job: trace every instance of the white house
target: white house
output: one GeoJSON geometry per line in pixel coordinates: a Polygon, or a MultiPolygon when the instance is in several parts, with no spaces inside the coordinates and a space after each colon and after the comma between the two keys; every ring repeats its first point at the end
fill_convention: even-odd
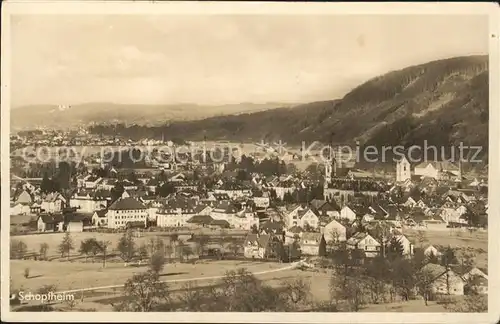
{"type": "Polygon", "coordinates": [[[430,284],[431,291],[435,294],[464,295],[464,290],[465,282],[463,278],[453,271],[442,266],[437,264],[427,263],[421,270],[421,271],[429,273],[432,278],[430,284]]]}
{"type": "Polygon", "coordinates": [[[414,254],[414,244],[404,235],[396,235],[395,237],[398,242],[402,245],[403,249],[403,255],[408,257],[414,254]]]}
{"type": "Polygon", "coordinates": [[[439,250],[432,245],[428,245],[424,250],[424,255],[428,257],[432,255],[437,256],[441,256],[442,254],[439,250]]]}
{"type": "Polygon", "coordinates": [[[318,233],[308,232],[304,232],[301,236],[300,240],[299,242],[302,254],[307,255],[318,255],[322,236],[322,234],[318,233]]]}
{"type": "Polygon", "coordinates": [[[127,197],[129,198],[120,198],[113,203],[108,209],[107,217],[108,219],[108,228],[126,228],[128,224],[136,224],[141,222],[144,223],[144,228],[146,225],[146,220],[148,216],[148,210],[146,206],[141,202],[133,198],[127,197]]]}
{"type": "Polygon", "coordinates": [[[256,213],[247,208],[246,208],[234,215],[232,223],[230,223],[231,226],[237,229],[251,230],[254,225],[258,230],[259,226],[259,218],[256,214],[256,213]]]}
{"type": "Polygon", "coordinates": [[[345,205],[340,211],[340,218],[343,219],[347,219],[350,221],[354,221],[356,218],[356,213],[347,205],[345,205]]]}
{"type": "Polygon", "coordinates": [[[414,167],[414,174],[416,175],[433,178],[437,180],[440,180],[448,174],[453,175],[451,176],[459,177],[462,171],[455,165],[449,162],[424,162],[414,167]]]}
{"type": "Polygon", "coordinates": [[[10,210],[10,215],[25,215],[30,213],[31,209],[29,205],[27,205],[19,203],[11,203],[10,210]]]}
{"type": "Polygon", "coordinates": [[[70,202],[70,207],[76,207],[80,212],[89,213],[93,213],[94,211],[102,209],[107,207],[108,203],[111,199],[110,191],[98,190],[93,192],[85,190],[83,191],[77,192],[71,197],[70,202]]]}
{"type": "Polygon", "coordinates": [[[308,208],[298,211],[298,220],[299,220],[297,225],[303,228],[312,227],[310,228],[317,229],[319,226],[319,220],[318,216],[314,213],[312,209],[308,208]]]}
{"type": "Polygon", "coordinates": [[[373,257],[378,256],[380,252],[381,244],[375,239],[367,233],[362,232],[358,232],[351,237],[347,241],[347,248],[353,250],[351,249],[356,249],[364,251],[366,257],[373,257]]]}
{"type": "Polygon", "coordinates": [[[92,218],[92,225],[94,226],[103,227],[107,227],[108,218],[107,217],[107,210],[103,209],[104,210],[96,210],[93,215],[92,218]]]}
{"type": "Polygon", "coordinates": [[[341,242],[346,241],[346,227],[337,221],[335,220],[331,220],[323,229],[323,234],[325,238],[325,240],[327,244],[331,242],[341,242]]]}
{"type": "Polygon", "coordinates": [[[269,244],[271,240],[271,236],[266,234],[258,235],[260,234],[248,234],[244,242],[244,256],[247,258],[252,258],[261,259],[265,258],[268,253],[269,248],[269,244]]]}
{"type": "Polygon", "coordinates": [[[66,204],[66,200],[61,194],[56,192],[57,193],[51,193],[46,195],[43,199],[41,205],[41,210],[42,208],[45,212],[54,213],[60,212],[65,205],[66,204]]]}

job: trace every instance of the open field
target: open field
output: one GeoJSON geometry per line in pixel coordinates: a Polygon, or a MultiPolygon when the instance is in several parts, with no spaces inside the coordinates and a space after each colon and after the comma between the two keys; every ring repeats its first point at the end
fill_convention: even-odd
{"type": "MultiPolygon", "coordinates": [[[[135,274],[145,271],[147,267],[125,267],[121,263],[108,264],[104,269],[100,263],[85,263],[52,261],[12,260],[10,264],[10,276],[12,280],[13,287],[32,292],[46,285],[56,285],[58,291],[105,286],[120,285],[135,274]],[[25,268],[30,268],[30,278],[26,279],[23,275],[25,268]]],[[[277,269],[287,266],[278,263],[247,261],[208,261],[196,264],[179,263],[167,264],[161,276],[163,280],[185,280],[190,278],[211,277],[224,275],[226,271],[245,268],[252,272],[258,272],[277,269]]]]}
{"type": "MultiPolygon", "coordinates": [[[[477,266],[487,268],[488,266],[488,232],[476,232],[472,233],[459,231],[422,231],[425,235],[428,244],[445,247],[449,246],[458,250],[457,257],[460,257],[461,253],[467,251],[471,252],[475,255],[475,259],[477,266]]],[[[417,248],[419,244],[416,238],[418,230],[405,229],[404,233],[409,239],[414,241],[417,248]]]]}
{"type": "Polygon", "coordinates": [[[408,300],[410,301],[392,303],[382,304],[373,304],[367,305],[363,308],[362,308],[361,312],[427,312],[431,313],[440,312],[447,312],[445,308],[441,305],[435,302],[431,301],[428,302],[428,306],[426,306],[423,300],[408,300]]]}

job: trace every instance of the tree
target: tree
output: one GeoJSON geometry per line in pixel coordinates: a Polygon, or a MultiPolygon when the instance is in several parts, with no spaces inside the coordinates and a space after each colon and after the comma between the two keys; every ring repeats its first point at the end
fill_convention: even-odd
{"type": "Polygon", "coordinates": [[[242,245],[239,241],[235,240],[231,240],[233,241],[229,244],[229,248],[233,253],[233,254],[235,257],[238,256],[240,249],[241,251],[242,245]]]}
{"type": "Polygon", "coordinates": [[[87,260],[88,255],[92,254],[95,244],[95,239],[91,238],[81,241],[81,242],[79,250],[80,253],[85,255],[85,263],[87,260]]]}
{"type": "Polygon", "coordinates": [[[366,302],[363,289],[366,283],[366,278],[360,274],[353,276],[352,274],[347,276],[343,275],[337,276],[332,276],[331,283],[331,288],[338,299],[346,300],[349,308],[349,311],[358,312],[361,308],[366,302]]]}
{"type": "Polygon", "coordinates": [[[168,182],[166,182],[160,186],[156,189],[156,193],[161,197],[166,197],[176,192],[175,187],[172,183],[168,182]]]}
{"type": "Polygon", "coordinates": [[[323,234],[321,237],[321,238],[319,246],[319,256],[325,257],[327,255],[326,246],[327,245],[323,234]]]}
{"type": "Polygon", "coordinates": [[[74,245],[73,240],[69,232],[66,232],[65,235],[62,240],[58,247],[58,250],[60,254],[61,252],[61,257],[64,257],[65,254],[69,262],[70,252],[75,249],[74,245]]]}
{"type": "Polygon", "coordinates": [[[205,247],[206,247],[209,242],[209,238],[207,235],[201,234],[196,236],[195,237],[195,241],[197,244],[197,252],[199,256],[202,255],[203,255],[205,247]]]}
{"type": "Polygon", "coordinates": [[[388,246],[386,249],[387,253],[387,257],[392,260],[396,259],[401,258],[403,257],[404,249],[403,245],[401,241],[395,237],[393,237],[389,242],[388,246]]]}
{"type": "Polygon", "coordinates": [[[163,303],[170,301],[170,293],[167,284],[160,282],[158,273],[151,270],[147,271],[148,272],[136,274],[125,283],[124,288],[124,293],[125,297],[122,303],[114,307],[116,311],[135,312],[150,312],[163,303]]]}
{"type": "Polygon", "coordinates": [[[432,272],[426,269],[420,269],[416,274],[415,278],[417,288],[419,293],[423,298],[426,306],[428,305],[428,300],[430,299],[432,292],[432,281],[434,278],[432,272]]]}
{"type": "Polygon", "coordinates": [[[25,242],[21,240],[15,239],[11,239],[10,244],[11,245],[10,250],[10,258],[13,259],[18,259],[23,258],[27,251],[27,246],[25,242]]]}
{"type": "Polygon", "coordinates": [[[390,265],[391,269],[390,273],[392,278],[392,285],[396,288],[400,295],[404,300],[408,301],[413,294],[413,289],[415,286],[415,274],[416,270],[414,267],[414,263],[407,259],[397,258],[392,261],[390,265]]]}
{"type": "Polygon", "coordinates": [[[108,249],[111,244],[111,242],[110,241],[100,240],[97,245],[98,249],[103,255],[103,268],[107,267],[106,266],[107,255],[108,249]]]}
{"type": "Polygon", "coordinates": [[[469,295],[464,297],[462,301],[451,303],[445,303],[444,306],[447,310],[451,312],[464,313],[482,313],[488,311],[488,295],[469,295]]]}
{"type": "Polygon", "coordinates": [[[125,233],[122,236],[119,240],[117,246],[117,250],[119,251],[120,255],[120,256],[124,262],[130,262],[133,258],[136,252],[136,246],[134,238],[131,231],[130,230],[125,233]]]}
{"type": "Polygon", "coordinates": [[[446,267],[446,266],[458,264],[458,261],[454,251],[451,247],[447,247],[443,253],[441,257],[441,264],[446,267]]]}
{"type": "Polygon", "coordinates": [[[386,282],[390,281],[390,268],[387,259],[381,256],[377,256],[365,265],[364,272],[366,279],[366,286],[369,290],[371,294],[371,298],[374,303],[378,303],[379,299],[384,296],[386,289],[386,282]]]}
{"type": "Polygon", "coordinates": [[[158,251],[153,254],[152,254],[151,258],[150,267],[151,271],[152,271],[158,274],[162,271],[165,263],[165,259],[164,254],[159,251],[158,251]]]}
{"type": "Polygon", "coordinates": [[[49,245],[45,242],[44,242],[40,244],[39,252],[40,256],[43,260],[47,260],[47,256],[49,248],[49,245]]]}
{"type": "Polygon", "coordinates": [[[182,254],[185,255],[187,260],[189,260],[190,256],[193,255],[193,250],[191,246],[187,245],[186,245],[182,247],[183,251],[182,254]]]}
{"type": "Polygon", "coordinates": [[[125,190],[124,186],[122,182],[117,182],[114,188],[112,188],[110,193],[111,197],[111,201],[115,201],[122,197],[123,194],[125,190]]]}
{"type": "Polygon", "coordinates": [[[173,247],[174,257],[174,261],[175,259],[177,254],[176,251],[176,246],[179,239],[179,238],[178,234],[175,234],[175,233],[171,235],[170,238],[169,244],[173,247]]]}
{"type": "Polygon", "coordinates": [[[147,259],[149,255],[148,247],[144,244],[143,244],[139,247],[138,251],[139,259],[142,260],[147,259]]]}
{"type": "Polygon", "coordinates": [[[311,292],[310,283],[301,278],[289,281],[287,281],[282,285],[285,296],[289,302],[295,307],[300,304],[306,304],[311,296],[311,292]]]}
{"type": "Polygon", "coordinates": [[[90,238],[89,241],[90,251],[89,251],[92,256],[92,263],[96,262],[95,261],[96,256],[100,251],[100,243],[94,238],[90,238]]]}
{"type": "Polygon", "coordinates": [[[419,269],[423,267],[426,263],[427,262],[427,258],[423,250],[421,249],[415,249],[415,251],[412,260],[413,268],[415,269],[419,269]]]}
{"type": "Polygon", "coordinates": [[[188,282],[183,285],[180,293],[178,297],[179,300],[183,306],[183,311],[202,311],[202,307],[204,300],[206,297],[204,294],[202,289],[192,282],[188,282]]]}
{"type": "Polygon", "coordinates": [[[241,169],[239,170],[238,171],[236,177],[237,180],[242,181],[248,180],[249,176],[246,170],[241,169]]]}
{"type": "Polygon", "coordinates": [[[209,306],[211,311],[248,312],[275,311],[283,311],[287,309],[288,300],[275,289],[265,285],[252,274],[245,269],[238,269],[226,272],[225,276],[220,280],[220,284],[216,287],[212,288],[207,299],[211,303],[209,306]]]}
{"type": "Polygon", "coordinates": [[[186,245],[184,241],[180,239],[177,240],[177,245],[176,247],[178,251],[178,255],[180,263],[181,262],[183,262],[184,258],[184,248],[186,245]]]}

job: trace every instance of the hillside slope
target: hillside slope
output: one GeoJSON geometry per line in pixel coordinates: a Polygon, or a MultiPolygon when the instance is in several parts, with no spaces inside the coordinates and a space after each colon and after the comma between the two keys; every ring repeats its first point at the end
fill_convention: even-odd
{"type": "MultiPolygon", "coordinates": [[[[342,143],[355,143],[358,139],[362,144],[387,145],[403,145],[422,144],[425,140],[434,145],[456,145],[460,142],[470,145],[488,146],[488,56],[470,56],[453,58],[431,62],[391,72],[368,81],[357,87],[347,94],[340,100],[309,103],[291,108],[277,109],[254,113],[215,117],[202,120],[178,122],[158,127],[135,126],[131,127],[118,127],[117,132],[136,138],[151,136],[161,138],[162,132],[167,137],[177,137],[194,140],[204,138],[248,141],[271,140],[282,140],[288,143],[299,143],[303,141],[316,141],[342,143]]],[[[92,128],[95,133],[110,133],[115,130],[105,126],[97,126],[92,128]]]]}

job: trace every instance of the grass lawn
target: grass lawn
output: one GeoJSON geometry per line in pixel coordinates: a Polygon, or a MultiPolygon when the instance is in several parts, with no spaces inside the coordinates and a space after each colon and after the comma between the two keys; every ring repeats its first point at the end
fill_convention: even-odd
{"type": "Polygon", "coordinates": [[[441,312],[448,312],[443,306],[438,304],[434,302],[429,301],[427,307],[423,300],[409,300],[409,301],[393,303],[381,304],[369,304],[362,308],[361,312],[417,312],[428,313],[441,312]]]}
{"type": "MultiPolygon", "coordinates": [[[[148,267],[124,267],[123,263],[110,263],[103,269],[100,263],[90,263],[55,261],[10,260],[10,276],[12,280],[13,287],[27,291],[33,292],[45,285],[56,285],[58,291],[103,286],[120,285],[135,274],[145,271],[148,267]],[[23,276],[25,268],[30,268],[30,277],[27,279],[23,276]]],[[[257,272],[285,267],[285,265],[276,263],[244,261],[208,261],[194,265],[185,263],[167,264],[162,274],[162,280],[168,280],[207,277],[223,275],[227,271],[239,268],[245,268],[252,272],[257,272]]]]}

